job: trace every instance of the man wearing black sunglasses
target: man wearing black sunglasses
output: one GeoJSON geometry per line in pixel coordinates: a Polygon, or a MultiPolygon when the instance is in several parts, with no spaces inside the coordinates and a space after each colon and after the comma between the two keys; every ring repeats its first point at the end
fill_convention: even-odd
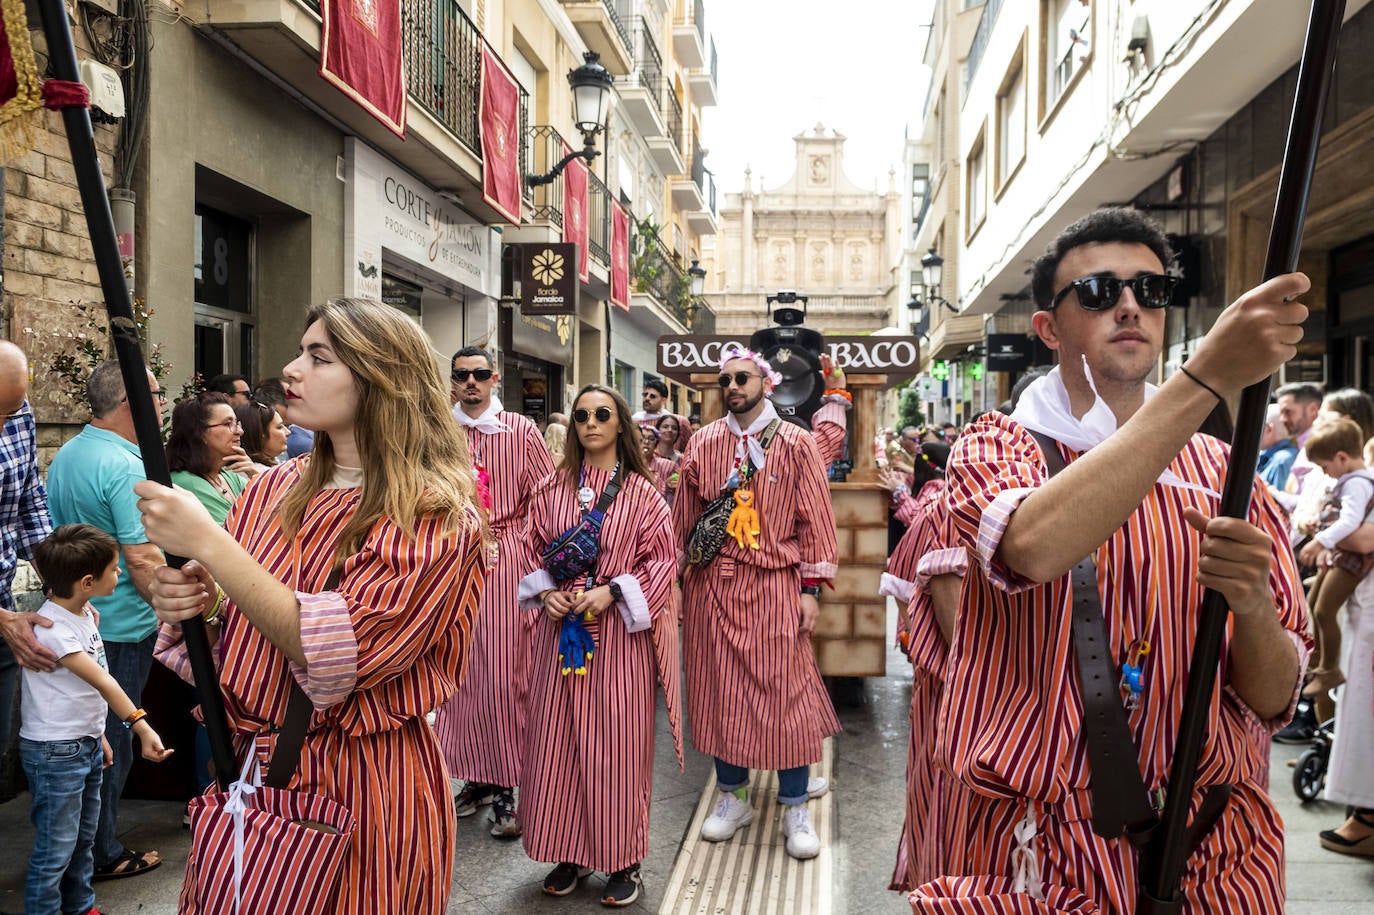
{"type": "Polygon", "coordinates": [[[947,866],[952,873],[1015,876],[1013,844],[988,837],[1039,832],[1039,872],[1086,895],[1101,911],[1134,911],[1136,855],[1122,828],[1147,828],[1169,774],[1204,586],[1224,594],[1232,616],[1219,688],[1201,757],[1198,799],[1209,786],[1232,785],[1230,800],[1190,863],[1183,891],[1194,911],[1283,911],[1283,831],[1264,784],[1270,733],[1286,722],[1296,696],[1308,622],[1281,512],[1260,485],[1247,520],[1217,518],[1229,446],[1196,431],[1212,409],[1294,357],[1308,309],[1294,301],[1311,286],[1302,274],[1280,276],[1244,294],[1225,310],[1176,373],[1156,388],[1147,381],[1159,368],[1171,289],[1169,247],[1159,228],[1136,211],[1106,208],[1066,228],[1033,267],[1034,327],[1043,343],[1061,354],[1058,367],[1026,388],[1011,417],[993,413],[970,425],[954,446],[948,469],[947,503],[960,545],[975,557],[963,586],[953,651],[945,668],[939,752],[965,787],[945,808],[947,866]],[[1113,734],[1098,722],[1121,722],[1113,734]]]}
{"type": "Polygon", "coordinates": [[[451,357],[450,376],[455,420],[463,426],[480,489],[488,492],[488,515],[497,546],[496,564],[487,578],[465,677],[453,699],[440,709],[435,727],[450,775],[466,782],[455,800],[456,815],[465,818],[490,803],[491,835],[502,839],[520,836],[513,789],[520,776],[520,745],[526,713],[529,636],[517,604],[518,582],[535,567],[523,537],[526,509],[536,484],[554,470],[552,459],[536,426],[521,414],[505,411],[494,389],[500,378],[488,353],[479,347],[464,347],[451,357]]]}

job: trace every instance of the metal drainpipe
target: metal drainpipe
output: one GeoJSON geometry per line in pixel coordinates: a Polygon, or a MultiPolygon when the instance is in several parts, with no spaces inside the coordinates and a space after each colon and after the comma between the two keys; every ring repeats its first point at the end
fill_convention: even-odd
{"type": "Polygon", "coordinates": [[[118,247],[126,283],[131,297],[135,296],[135,212],[136,194],[132,189],[120,188],[111,188],[109,192],[111,210],[116,233],[118,247]]]}

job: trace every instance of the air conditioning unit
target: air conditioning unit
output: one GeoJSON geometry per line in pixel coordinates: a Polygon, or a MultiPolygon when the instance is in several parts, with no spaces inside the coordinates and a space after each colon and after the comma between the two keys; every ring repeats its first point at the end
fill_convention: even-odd
{"type": "Polygon", "coordinates": [[[124,117],[126,109],[123,88],[118,72],[112,68],[91,59],[81,60],[79,68],[81,79],[90,92],[93,120],[98,119],[95,112],[100,111],[110,120],[116,120],[124,117]]]}

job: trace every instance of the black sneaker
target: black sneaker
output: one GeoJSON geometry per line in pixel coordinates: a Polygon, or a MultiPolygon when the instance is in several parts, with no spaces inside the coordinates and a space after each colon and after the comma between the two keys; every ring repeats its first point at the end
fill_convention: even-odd
{"type": "Polygon", "coordinates": [[[610,875],[602,896],[602,904],[608,907],[622,907],[631,905],[639,898],[642,888],[642,878],[639,864],[634,864],[610,875]]]}
{"type": "Polygon", "coordinates": [[[491,813],[490,820],[492,824],[490,833],[493,837],[502,838],[513,838],[521,836],[521,829],[516,818],[516,806],[512,788],[497,788],[491,803],[491,813]]]}
{"type": "Polygon", "coordinates": [[[575,889],[580,881],[592,873],[591,868],[583,868],[571,863],[564,862],[558,864],[545,878],[543,884],[543,890],[546,894],[560,897],[568,895],[575,889]]]}
{"type": "Polygon", "coordinates": [[[1317,722],[1312,700],[1305,698],[1299,700],[1293,719],[1289,724],[1275,734],[1272,739],[1275,743],[1294,745],[1310,743],[1317,732],[1317,722]]]}
{"type": "Polygon", "coordinates": [[[462,818],[472,815],[481,807],[491,803],[495,794],[493,786],[475,782],[467,782],[454,799],[456,817],[462,818]]]}

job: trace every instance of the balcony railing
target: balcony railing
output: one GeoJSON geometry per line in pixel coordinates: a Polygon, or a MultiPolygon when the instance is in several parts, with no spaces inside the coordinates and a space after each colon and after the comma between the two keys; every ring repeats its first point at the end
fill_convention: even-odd
{"type": "MultiPolygon", "coordinates": [[[[553,126],[537,125],[529,128],[529,153],[535,173],[543,174],[551,170],[566,154],[563,138],[553,126]]],[[[563,175],[559,174],[552,182],[532,188],[532,198],[530,202],[530,219],[535,222],[548,222],[562,229],[563,225],[563,175]]]]}
{"type": "Polygon", "coordinates": [[[475,152],[480,152],[480,99],[479,80],[482,40],[479,30],[453,0],[407,0],[402,5],[402,34],[404,62],[409,93],[414,99],[475,152]]]}
{"type": "Polygon", "coordinates": [[[611,225],[610,221],[611,205],[611,196],[606,184],[593,172],[589,177],[588,200],[588,224],[589,254],[604,266],[610,267],[609,253],[611,225]]]}
{"type": "Polygon", "coordinates": [[[631,47],[632,37],[630,31],[630,9],[624,0],[603,0],[609,16],[625,46],[631,47]]]}
{"type": "Polygon", "coordinates": [[[635,292],[650,294],[685,324],[691,299],[690,292],[690,279],[677,259],[666,247],[657,233],[644,224],[635,223],[632,227],[634,233],[633,246],[632,274],[635,292]]]}
{"type": "Polygon", "coordinates": [[[710,41],[710,65],[709,65],[712,83],[713,85],[718,86],[718,53],[713,36],[710,41]]]}
{"type": "Polygon", "coordinates": [[[663,71],[662,57],[647,21],[641,17],[636,19],[634,54],[634,69],[625,82],[630,86],[637,86],[646,90],[661,117],[664,109],[663,97],[667,91],[663,71]]]}
{"type": "Polygon", "coordinates": [[[967,58],[966,66],[965,93],[973,80],[989,40],[1002,4],[1002,0],[987,0],[983,8],[967,58]]]}
{"type": "Polygon", "coordinates": [[[670,87],[665,86],[662,93],[665,128],[668,136],[672,138],[675,146],[679,150],[683,150],[683,121],[682,104],[670,87]]]}

